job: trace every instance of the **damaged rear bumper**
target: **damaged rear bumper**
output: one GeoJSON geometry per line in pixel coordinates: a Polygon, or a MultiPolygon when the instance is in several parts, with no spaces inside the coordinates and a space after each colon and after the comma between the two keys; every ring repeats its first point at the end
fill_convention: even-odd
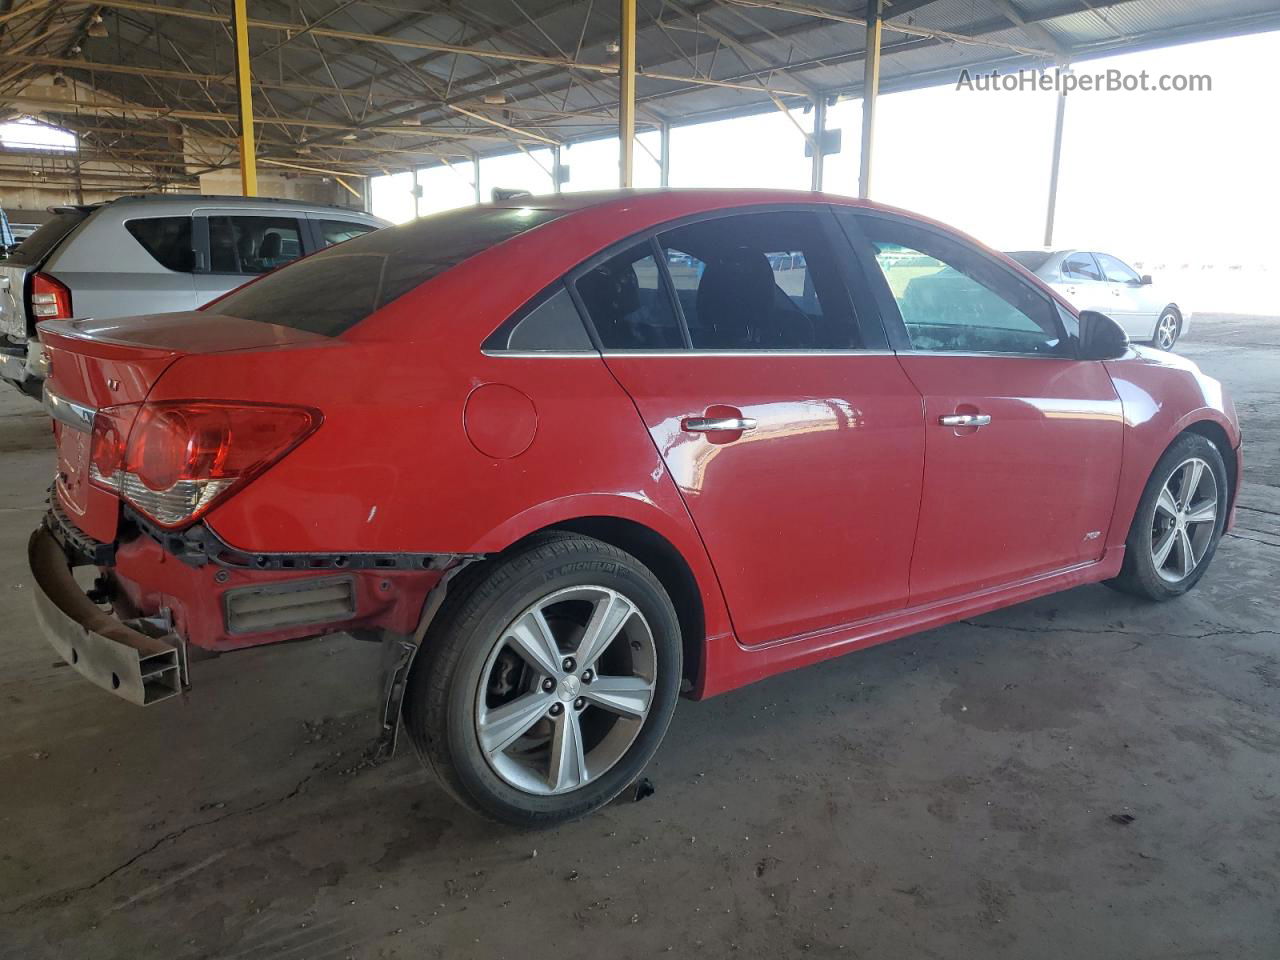
{"type": "Polygon", "coordinates": [[[35,582],[34,601],[37,619],[46,638],[63,659],[94,684],[139,706],[149,705],[181,693],[186,674],[181,639],[145,617],[125,622],[104,611],[90,599],[73,577],[67,551],[47,526],[43,525],[31,537],[28,548],[29,566],[35,582]]]}

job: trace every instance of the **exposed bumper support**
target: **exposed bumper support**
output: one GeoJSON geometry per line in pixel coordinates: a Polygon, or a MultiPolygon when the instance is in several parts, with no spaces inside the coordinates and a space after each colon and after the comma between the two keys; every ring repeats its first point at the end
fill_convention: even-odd
{"type": "Polygon", "coordinates": [[[413,662],[431,624],[444,602],[450,581],[477,558],[462,558],[448,570],[427,596],[421,620],[411,637],[387,632],[382,635],[383,651],[379,683],[381,706],[378,735],[373,752],[374,763],[394,755],[398,737],[401,710],[413,662]]]}
{"type": "Polygon", "coordinates": [[[42,525],[31,537],[28,549],[29,565],[35,581],[34,601],[37,618],[45,637],[63,659],[91,682],[137,705],[149,705],[181,693],[186,674],[180,638],[148,620],[121,621],[92,602],[73,577],[66,553],[48,528],[42,525]]]}

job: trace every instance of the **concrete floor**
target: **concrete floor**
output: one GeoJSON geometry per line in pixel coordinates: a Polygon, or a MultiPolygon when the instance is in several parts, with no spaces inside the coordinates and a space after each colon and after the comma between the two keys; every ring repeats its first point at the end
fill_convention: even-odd
{"type": "Polygon", "coordinates": [[[1245,426],[1249,470],[1238,525],[1198,590],[1176,602],[1152,607],[1094,585],[876,648],[703,703],[683,703],[651,769],[657,794],[548,833],[522,834],[475,820],[450,802],[408,751],[373,770],[357,765],[369,733],[376,649],[341,638],[260,650],[199,664],[193,694],[143,711],[98,691],[60,664],[34,628],[23,549],[52,469],[46,422],[37,406],[5,388],[0,406],[0,957],[487,958],[706,956],[1273,958],[1280,955],[1280,604],[1280,319],[1202,318],[1184,350],[1233,389],[1245,426]]]}

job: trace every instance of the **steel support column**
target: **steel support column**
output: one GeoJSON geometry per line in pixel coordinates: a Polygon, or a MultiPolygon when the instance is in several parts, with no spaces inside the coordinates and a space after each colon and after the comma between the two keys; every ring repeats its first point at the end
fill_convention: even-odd
{"type": "Polygon", "coordinates": [[[480,160],[478,155],[473,155],[472,165],[473,169],[474,192],[475,202],[478,204],[482,202],[480,180],[480,160]]]}
{"type": "Polygon", "coordinates": [[[663,120],[660,125],[660,146],[659,155],[660,177],[660,186],[669,187],[670,171],[670,152],[671,126],[669,122],[663,120]]]}
{"type": "Polygon", "coordinates": [[[252,100],[252,90],[248,30],[247,0],[234,0],[232,17],[235,42],[235,69],[238,105],[239,131],[239,155],[243,196],[258,196],[258,190],[255,139],[252,100]]]}
{"type": "Polygon", "coordinates": [[[824,173],[824,155],[827,100],[825,95],[817,97],[814,108],[813,142],[811,176],[811,190],[818,192],[822,190],[824,173]]]}
{"type": "Polygon", "coordinates": [[[871,180],[875,114],[880,72],[882,21],[882,0],[867,0],[866,15],[863,97],[859,185],[859,197],[864,199],[869,197],[871,180]]]}
{"type": "Polygon", "coordinates": [[[553,193],[558,194],[562,193],[562,148],[559,144],[551,147],[552,165],[553,193]]]}
{"type": "Polygon", "coordinates": [[[621,187],[626,188],[633,186],[635,137],[635,50],[636,28],[636,0],[620,0],[619,99],[618,121],[619,139],[619,182],[621,187]]]}
{"type": "Polygon", "coordinates": [[[1055,129],[1052,154],[1045,229],[1044,247],[1048,248],[1052,245],[1063,139],[1066,99],[1066,93],[1060,93],[1057,100],[1055,129]]]}

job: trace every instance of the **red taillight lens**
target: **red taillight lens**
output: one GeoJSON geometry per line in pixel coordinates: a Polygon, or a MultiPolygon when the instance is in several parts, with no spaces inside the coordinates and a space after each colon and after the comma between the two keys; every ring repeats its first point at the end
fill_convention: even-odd
{"type": "Polygon", "coordinates": [[[117,491],[122,497],[163,527],[186,525],[285,455],[321,424],[319,411],[298,407],[202,401],[143,403],[121,449],[118,423],[123,413],[132,413],[133,406],[101,409],[94,421],[91,480],[99,485],[117,491]]]}
{"type": "Polygon", "coordinates": [[[44,273],[35,273],[31,280],[31,313],[37,320],[56,319],[69,319],[72,315],[71,295],[69,289],[59,281],[44,273]]]}

